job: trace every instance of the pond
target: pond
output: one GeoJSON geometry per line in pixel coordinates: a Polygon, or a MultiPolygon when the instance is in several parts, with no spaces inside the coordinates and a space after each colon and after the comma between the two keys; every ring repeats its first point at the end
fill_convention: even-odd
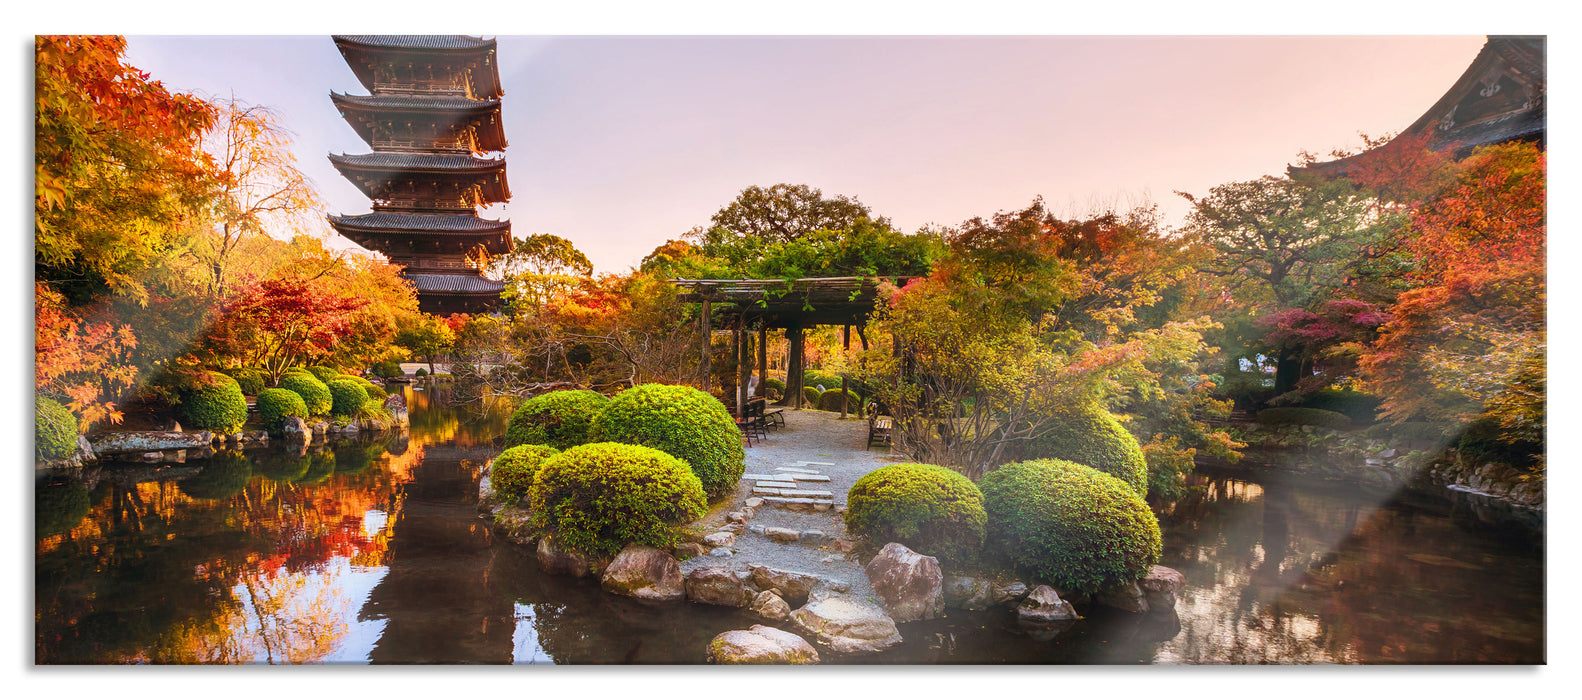
{"type": "MultiPolygon", "coordinates": [[[[505,423],[503,412],[450,406],[433,392],[408,387],[412,426],[408,436],[368,437],[294,455],[278,445],[157,468],[147,464],[103,465],[76,479],[50,475],[37,481],[35,566],[35,661],[40,664],[329,663],[701,663],[710,637],[754,622],[735,610],[687,604],[653,608],[601,592],[596,582],[543,576],[527,550],[496,536],[476,512],[476,479],[505,423]]],[[[951,613],[944,619],[901,625],[904,643],[879,655],[845,658],[821,651],[826,663],[922,664],[1049,663],[1404,663],[1536,664],[1544,662],[1544,538],[1530,528],[1488,524],[1466,502],[1407,493],[1383,496],[1306,483],[1199,475],[1197,492],[1161,507],[1166,565],[1180,570],[1189,582],[1177,606],[1179,626],[1100,609],[1050,641],[1020,635],[1007,612],[951,613]]]]}

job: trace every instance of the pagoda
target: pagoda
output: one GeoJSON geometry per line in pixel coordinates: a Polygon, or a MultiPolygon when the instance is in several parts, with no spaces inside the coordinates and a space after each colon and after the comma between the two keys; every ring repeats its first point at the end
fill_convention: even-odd
{"type": "Polygon", "coordinates": [[[420,311],[437,314],[488,312],[500,308],[503,283],[482,277],[467,260],[481,252],[500,255],[511,248],[510,222],[479,218],[476,208],[510,200],[504,158],[484,155],[506,149],[501,116],[501,89],[494,40],[452,35],[334,35],[333,41],[369,95],[330,94],[341,115],[373,151],[364,155],[329,155],[332,165],[372,201],[371,214],[327,217],[336,232],[370,250],[382,252],[417,289],[420,311]]]}

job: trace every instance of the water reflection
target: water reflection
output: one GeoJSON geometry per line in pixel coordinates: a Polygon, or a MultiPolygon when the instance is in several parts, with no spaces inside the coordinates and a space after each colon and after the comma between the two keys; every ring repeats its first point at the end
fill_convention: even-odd
{"type": "MultiPolygon", "coordinates": [[[[475,480],[507,418],[499,408],[470,411],[449,406],[440,392],[405,390],[413,422],[410,432],[289,451],[278,445],[154,468],[146,464],[106,465],[76,478],[41,478],[36,489],[35,659],[48,663],[700,663],[706,642],[720,632],[754,624],[737,610],[692,605],[650,606],[603,593],[594,582],[543,576],[525,549],[497,539],[475,511],[475,480]]],[[[1199,477],[1197,492],[1161,507],[1166,564],[1180,570],[1189,582],[1174,616],[1139,616],[1092,608],[1076,626],[1029,636],[1004,609],[903,625],[904,644],[880,654],[853,658],[824,652],[825,663],[1527,663],[1543,661],[1543,549],[1531,531],[1490,527],[1478,508],[1410,496],[1389,499],[1306,484],[1199,477]]]]}

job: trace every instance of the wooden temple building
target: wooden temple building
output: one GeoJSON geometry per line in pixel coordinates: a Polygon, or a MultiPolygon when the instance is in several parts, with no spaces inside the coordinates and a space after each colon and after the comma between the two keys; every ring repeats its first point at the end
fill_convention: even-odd
{"type": "MultiPolygon", "coordinates": [[[[877,302],[878,278],[842,277],[838,278],[700,280],[674,279],[669,281],[681,288],[680,301],[701,304],[700,320],[703,343],[699,371],[703,391],[710,391],[711,367],[710,339],[715,330],[730,330],[733,335],[733,354],[737,371],[734,405],[739,412],[749,399],[747,387],[755,366],[759,378],[767,377],[767,331],[784,328],[788,342],[786,393],[780,403],[797,408],[803,408],[805,332],[818,324],[844,326],[843,343],[849,349],[854,325],[863,350],[869,347],[863,329],[877,302]]],[[[909,278],[891,278],[897,285],[904,285],[909,278]]],[[[844,376],[842,390],[849,389],[844,376]]]]}
{"type": "Polygon", "coordinates": [[[479,218],[476,208],[509,200],[505,158],[484,155],[506,149],[501,116],[502,89],[498,71],[495,40],[453,35],[344,35],[332,39],[369,95],[330,94],[340,114],[372,150],[369,154],[328,156],[335,168],[372,200],[372,213],[327,217],[337,232],[365,248],[383,253],[416,288],[421,311],[438,314],[487,312],[499,308],[502,283],[482,277],[468,261],[469,255],[505,253],[511,247],[510,222],[479,218]]]}
{"type": "Polygon", "coordinates": [[[1546,47],[1543,36],[1489,36],[1483,47],[1462,75],[1433,106],[1392,140],[1376,148],[1345,158],[1304,167],[1294,166],[1289,169],[1292,174],[1308,171],[1327,176],[1344,176],[1348,169],[1371,158],[1382,157],[1401,144],[1422,142],[1431,152],[1449,151],[1453,158],[1463,158],[1480,146],[1527,140],[1544,148],[1546,133],[1546,47]]]}

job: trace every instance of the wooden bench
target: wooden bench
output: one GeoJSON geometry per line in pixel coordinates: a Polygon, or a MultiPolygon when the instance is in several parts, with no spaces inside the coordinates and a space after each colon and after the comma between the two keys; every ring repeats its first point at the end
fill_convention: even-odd
{"type": "Polygon", "coordinates": [[[892,444],[892,435],[894,427],[894,422],[887,409],[883,404],[875,402],[868,418],[869,429],[867,447],[871,448],[877,440],[879,444],[888,445],[892,444]]]}

